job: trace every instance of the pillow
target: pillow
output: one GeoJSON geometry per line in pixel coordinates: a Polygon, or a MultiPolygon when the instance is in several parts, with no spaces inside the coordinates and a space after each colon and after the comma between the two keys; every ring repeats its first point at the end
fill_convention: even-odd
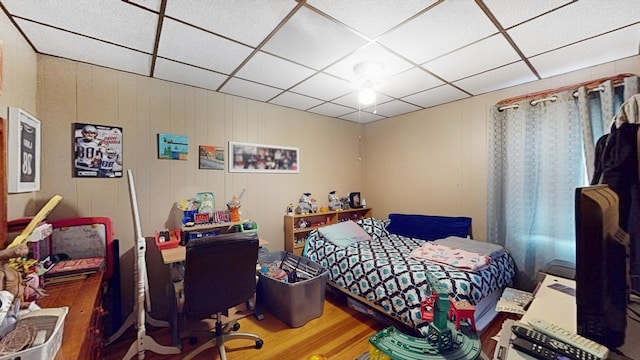
{"type": "Polygon", "coordinates": [[[449,236],[453,236],[464,237],[468,236],[471,229],[471,218],[465,217],[431,216],[429,215],[390,214],[389,217],[390,222],[386,229],[391,233],[398,235],[429,241],[445,238],[449,236]]]}
{"type": "Polygon", "coordinates": [[[356,222],[359,226],[363,228],[372,238],[377,240],[381,238],[390,235],[386,228],[386,224],[384,220],[380,220],[373,218],[364,218],[357,221],[356,222]]]}
{"type": "Polygon", "coordinates": [[[330,241],[336,245],[342,247],[347,247],[359,241],[364,241],[371,240],[371,236],[353,221],[349,220],[335,224],[322,227],[317,230],[326,240],[330,241]]]}

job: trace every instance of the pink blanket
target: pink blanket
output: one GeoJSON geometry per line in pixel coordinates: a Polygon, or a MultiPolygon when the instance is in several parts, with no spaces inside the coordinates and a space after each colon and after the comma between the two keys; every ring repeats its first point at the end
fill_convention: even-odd
{"type": "Polygon", "coordinates": [[[411,252],[410,257],[417,260],[427,260],[445,264],[462,269],[474,271],[479,270],[489,265],[491,259],[490,257],[471,252],[429,242],[425,242],[421,247],[415,249],[411,252]]]}

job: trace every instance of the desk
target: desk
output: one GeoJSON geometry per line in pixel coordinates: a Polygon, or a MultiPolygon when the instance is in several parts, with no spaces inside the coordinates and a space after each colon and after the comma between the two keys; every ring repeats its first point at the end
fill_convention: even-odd
{"type": "MultiPolygon", "coordinates": [[[[177,246],[176,248],[166,249],[161,250],[161,254],[164,264],[171,264],[184,261],[186,256],[186,246],[177,246]]],[[[259,247],[267,246],[269,242],[259,237],[259,247]]]]}
{"type": "Polygon", "coordinates": [[[530,319],[538,318],[555,324],[574,333],[577,332],[577,309],[574,295],[573,296],[548,287],[552,284],[558,283],[575,289],[575,281],[551,275],[546,275],[541,284],[529,308],[520,321],[527,324],[530,319]]]}
{"type": "MultiPolygon", "coordinates": [[[[562,278],[550,275],[546,275],[540,286],[538,291],[528,310],[519,322],[527,324],[530,319],[538,318],[555,324],[565,329],[573,332],[577,332],[577,306],[574,296],[549,288],[549,285],[557,283],[571,287],[575,289],[575,281],[562,278]]],[[[640,324],[632,320],[628,319],[625,340],[625,344],[617,349],[628,357],[623,357],[610,351],[609,359],[640,359],[640,347],[638,344],[637,335],[640,331],[640,324]]],[[[508,360],[532,359],[528,355],[524,355],[516,351],[510,350],[508,356],[508,360]]]]}
{"type": "Polygon", "coordinates": [[[36,301],[41,308],[53,308],[68,306],[69,310],[64,323],[62,344],[55,359],[60,360],[93,359],[99,359],[102,345],[102,325],[101,318],[105,313],[101,305],[101,292],[103,273],[99,272],[84,279],[62,283],[53,284],[44,286],[48,296],[36,301]]]}

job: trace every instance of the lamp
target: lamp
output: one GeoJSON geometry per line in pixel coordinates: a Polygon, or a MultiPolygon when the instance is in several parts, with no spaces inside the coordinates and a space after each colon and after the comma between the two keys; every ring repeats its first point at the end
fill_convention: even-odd
{"type": "Polygon", "coordinates": [[[376,98],[376,94],[372,88],[365,88],[359,91],[359,102],[363,105],[370,105],[374,102],[376,98]]]}
{"type": "Polygon", "coordinates": [[[354,86],[360,90],[359,95],[359,102],[364,105],[369,105],[375,102],[376,96],[374,89],[380,85],[381,81],[384,64],[378,61],[373,60],[371,61],[364,61],[357,64],[353,68],[355,76],[354,86]]]}

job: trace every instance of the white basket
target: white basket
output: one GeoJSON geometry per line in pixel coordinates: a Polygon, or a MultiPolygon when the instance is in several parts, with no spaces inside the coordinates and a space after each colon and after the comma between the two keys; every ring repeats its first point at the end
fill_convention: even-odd
{"type": "Polygon", "coordinates": [[[0,360],[9,360],[13,359],[28,360],[49,360],[54,359],[61,345],[63,336],[63,331],[65,318],[68,312],[68,307],[62,307],[58,308],[46,308],[30,312],[19,319],[25,319],[40,316],[56,316],[58,317],[51,336],[43,343],[10,355],[0,356],[0,360]]]}

